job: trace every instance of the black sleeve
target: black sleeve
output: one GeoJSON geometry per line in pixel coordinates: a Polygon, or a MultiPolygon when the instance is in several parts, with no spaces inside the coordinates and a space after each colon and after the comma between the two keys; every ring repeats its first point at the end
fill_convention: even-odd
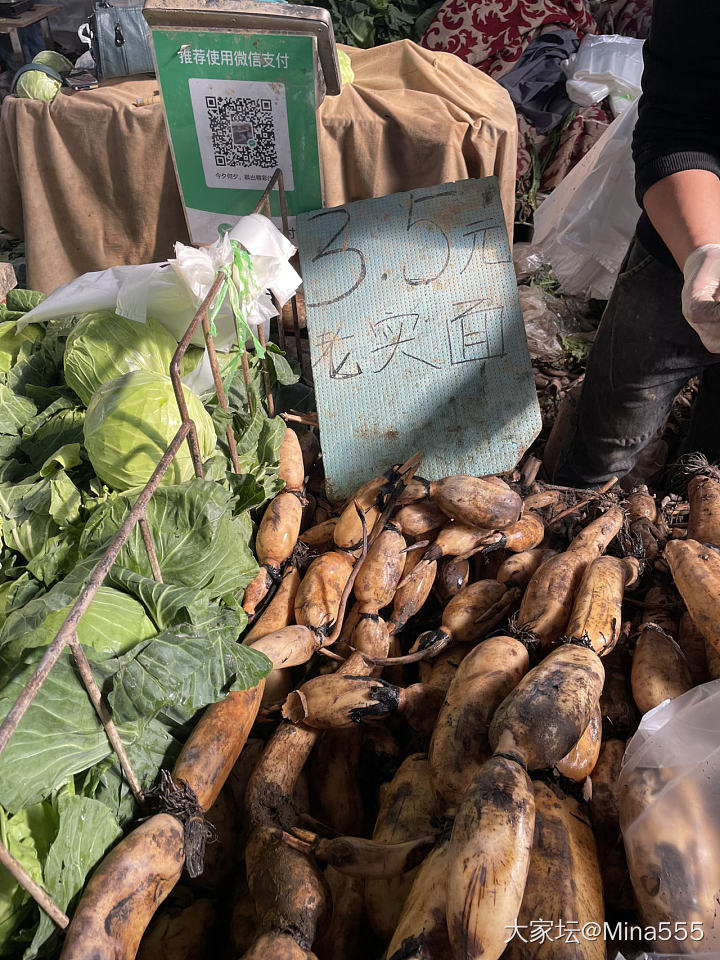
{"type": "Polygon", "coordinates": [[[720,55],[715,27],[720,4],[717,0],[654,0],[650,35],[644,46],[644,68],[638,118],[633,139],[633,153],[636,175],[636,195],[640,206],[646,190],[659,180],[673,173],[688,169],[710,170],[720,177],[720,55]]]}

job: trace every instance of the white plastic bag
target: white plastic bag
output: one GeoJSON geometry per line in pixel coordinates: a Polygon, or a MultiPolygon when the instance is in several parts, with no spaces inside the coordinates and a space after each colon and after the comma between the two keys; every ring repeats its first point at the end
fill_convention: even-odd
{"type": "Polygon", "coordinates": [[[695,688],[647,713],[628,747],[618,785],[620,821],[630,874],[642,922],[660,932],[652,948],[663,954],[711,954],[720,952],[720,743],[720,679],[695,688]]]}
{"type": "MultiPolygon", "coordinates": [[[[278,315],[266,290],[270,289],[281,304],[285,304],[302,280],[288,261],[296,249],[277,229],[269,219],[260,214],[241,218],[231,231],[209,247],[202,249],[176,244],[176,258],[165,263],[116,267],[86,274],[57,289],[18,322],[18,326],[103,309],[113,309],[121,315],[142,323],[150,316],[164,324],[179,340],[185,332],[198,308],[208,293],[218,269],[232,262],[231,240],[238,240],[251,254],[258,291],[250,306],[248,322],[252,327],[264,323],[267,336],[270,317],[278,315]]],[[[217,331],[215,342],[217,350],[230,350],[236,338],[235,322],[230,306],[226,302],[215,320],[217,331]]],[[[205,343],[200,328],[190,342],[199,347],[205,343]]]]}
{"type": "Polygon", "coordinates": [[[560,281],[564,292],[585,298],[609,299],[621,263],[633,234],[640,211],[634,196],[634,171],[631,150],[632,135],[637,117],[637,103],[611,124],[588,153],[568,174],[538,209],[535,215],[535,231],[532,249],[543,263],[548,263],[560,281]]]}
{"type": "Polygon", "coordinates": [[[577,104],[587,106],[600,101],[609,95],[634,101],[640,94],[643,65],[642,53],[643,41],[635,38],[616,35],[586,35],[577,50],[563,65],[567,77],[566,88],[568,97],[577,104]]]}

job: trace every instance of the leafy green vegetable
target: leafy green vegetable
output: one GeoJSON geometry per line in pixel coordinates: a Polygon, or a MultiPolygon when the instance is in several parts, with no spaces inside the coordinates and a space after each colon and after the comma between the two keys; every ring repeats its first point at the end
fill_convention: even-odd
{"type": "MultiPolygon", "coordinates": [[[[122,490],[144,483],[178,429],[179,417],[162,347],[140,345],[142,369],[129,369],[126,335],[96,318],[54,320],[18,333],[14,322],[40,301],[42,295],[17,290],[0,313],[0,331],[0,723],[6,717],[137,497],[122,490]],[[86,411],[77,398],[87,397],[96,375],[99,384],[86,411]],[[146,370],[157,360],[161,371],[146,370]]],[[[144,789],[153,785],[162,767],[170,768],[199,711],[233,690],[255,685],[272,667],[267,659],[236,641],[248,618],[240,606],[244,589],[258,569],[249,547],[254,529],[249,513],[282,487],[276,475],[284,423],[266,418],[263,407],[265,384],[259,364],[251,357],[251,397],[247,398],[242,375],[234,379],[227,418],[215,409],[214,422],[191,391],[184,392],[199,432],[207,479],[195,479],[186,447],[147,507],[147,519],[164,582],[154,580],[139,529],[135,529],[77,627],[96,679],[113,710],[120,737],[144,789]],[[236,476],[229,462],[224,429],[230,424],[237,435],[242,474],[236,476]]],[[[139,811],[68,649],[60,656],[0,758],[0,834],[67,911],[94,865],[139,811]]],[[[0,956],[49,957],[56,948],[54,927],[14,883],[4,885],[0,870],[0,956]]],[[[298,377],[277,348],[268,344],[267,355],[271,388],[292,387],[298,377]]],[[[189,371],[203,353],[197,350],[186,366],[189,371]]]]}
{"type": "MultiPolygon", "coordinates": [[[[111,747],[93,706],[77,673],[70,653],[66,648],[47,677],[0,758],[0,804],[13,813],[46,797],[67,782],[68,778],[84,771],[110,754],[111,747]]],[[[35,659],[16,668],[0,693],[0,721],[4,719],[36,668],[43,650],[38,650],[35,659]]],[[[118,726],[123,743],[135,741],[142,731],[142,723],[118,726]]]]}
{"type": "MultiPolygon", "coordinates": [[[[85,797],[65,794],[57,798],[58,829],[43,865],[44,884],[49,894],[62,910],[66,910],[83,887],[90,873],[122,835],[119,824],[107,806],[93,799],[85,797]]],[[[38,927],[31,943],[22,960],[34,960],[48,941],[57,939],[58,931],[53,921],[42,912],[38,927]]]]}
{"type": "MultiPolygon", "coordinates": [[[[170,378],[142,370],[126,374],[105,383],[93,394],[87,410],[84,428],[85,445],[91,463],[97,475],[113,489],[122,490],[145,485],[182,424],[170,378]]],[[[216,440],[212,422],[198,397],[187,388],[183,388],[190,415],[195,422],[202,459],[207,460],[214,451],[216,440]]],[[[183,444],[163,479],[162,483],[179,483],[189,481],[195,473],[187,444],[183,444]]]]}
{"type": "Polygon", "coordinates": [[[4,384],[0,383],[0,433],[7,435],[16,435],[24,425],[36,415],[37,410],[33,402],[25,397],[16,395],[9,387],[4,384]]]}
{"type": "Polygon", "coordinates": [[[15,96],[30,99],[49,102],[53,100],[61,88],[63,82],[38,70],[30,70],[20,76],[15,89],[15,96]]]}
{"type": "MultiPolygon", "coordinates": [[[[163,582],[202,589],[212,598],[220,597],[245,587],[257,573],[257,564],[248,546],[250,531],[232,517],[233,499],[229,491],[218,484],[196,478],[186,485],[161,487],[149,502],[146,517],[157,555],[163,582]]],[[[133,496],[122,495],[113,498],[100,506],[86,525],[80,541],[80,555],[85,556],[108,544],[134,503],[133,496]]],[[[118,558],[119,564],[148,578],[152,578],[152,571],[139,527],[135,527],[118,558]]]]}
{"type": "Polygon", "coordinates": [[[28,561],[42,555],[51,539],[64,531],[68,532],[79,521],[81,500],[79,491],[69,476],[67,471],[81,462],[79,444],[69,444],[62,447],[44,463],[40,470],[21,482],[10,480],[0,483],[0,512],[2,537],[7,545],[16,550],[28,561]]]}
{"type": "Polygon", "coordinates": [[[336,41],[365,48],[399,39],[409,38],[420,39],[433,16],[422,16],[431,8],[435,13],[441,4],[433,0],[396,0],[392,3],[386,0],[300,0],[300,2],[324,7],[331,12],[336,41]]]}
{"type": "MultiPolygon", "coordinates": [[[[107,586],[100,586],[77,627],[77,635],[80,642],[89,651],[93,651],[93,659],[100,661],[123,654],[139,643],[155,636],[157,631],[140,603],[126,594],[107,586]]],[[[31,601],[15,614],[11,614],[0,632],[0,653],[7,663],[16,663],[26,652],[35,648],[49,646],[72,608],[72,602],[49,613],[37,627],[28,630],[28,609],[32,617],[32,607],[41,608],[47,603],[44,596],[31,601]]]]}
{"type": "Polygon", "coordinates": [[[8,372],[17,359],[22,349],[31,346],[43,333],[42,328],[37,325],[29,324],[18,333],[16,324],[13,319],[0,323],[0,372],[8,372]]]}
{"type": "Polygon", "coordinates": [[[7,293],[6,298],[6,305],[9,310],[15,311],[23,313],[28,312],[44,300],[44,295],[38,291],[16,288],[7,293]]]}
{"type": "Polygon", "coordinates": [[[49,67],[64,77],[68,75],[73,69],[73,63],[69,60],[65,56],[54,50],[42,50],[34,57],[32,62],[41,64],[49,67]]]}
{"type": "MultiPolygon", "coordinates": [[[[183,744],[167,726],[157,718],[143,725],[142,736],[126,747],[129,761],[143,789],[148,789],[154,784],[161,768],[172,769],[183,744]]],[[[134,798],[116,755],[112,754],[89,770],[83,778],[78,792],[98,800],[108,806],[121,826],[137,814],[134,798]]]]}
{"type": "MultiPolygon", "coordinates": [[[[44,839],[48,847],[57,826],[52,817],[52,808],[50,804],[38,804],[9,817],[0,806],[0,840],[37,883],[43,884],[41,857],[43,842],[43,833],[47,834],[44,839]],[[47,807],[51,816],[42,816],[42,810],[47,807]],[[36,824],[37,840],[32,825],[36,824]]],[[[20,886],[4,868],[0,868],[0,956],[17,955],[18,944],[13,935],[27,917],[32,908],[31,896],[20,886]]]]}
{"type": "Polygon", "coordinates": [[[146,323],[140,323],[120,316],[109,310],[82,315],[67,339],[64,356],[64,369],[65,381],[77,394],[86,406],[97,389],[104,383],[133,371],[144,370],[168,376],[172,358],[177,347],[177,341],[163,325],[149,318],[146,323]]]}
{"type": "Polygon", "coordinates": [[[203,706],[232,690],[247,689],[257,684],[271,669],[271,662],[262,654],[236,642],[239,630],[238,617],[230,610],[219,611],[201,625],[186,625],[170,628],[145,644],[114,676],[109,702],[116,721],[131,721],[139,716],[154,717],[161,712],[178,724],[183,724],[203,706]]]}

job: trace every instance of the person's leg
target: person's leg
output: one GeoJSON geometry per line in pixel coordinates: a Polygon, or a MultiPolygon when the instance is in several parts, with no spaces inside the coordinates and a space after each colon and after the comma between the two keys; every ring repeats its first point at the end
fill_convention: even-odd
{"type": "Polygon", "coordinates": [[[40,23],[34,23],[20,30],[19,33],[23,51],[27,62],[30,62],[38,53],[46,48],[45,40],[40,23]]]}
{"type": "Polygon", "coordinates": [[[679,454],[699,452],[704,454],[711,463],[720,462],[720,361],[706,368],[703,373],[697,397],[695,401],[687,434],[680,446],[679,454]]]}
{"type": "Polygon", "coordinates": [[[18,66],[15,62],[15,58],[10,37],[8,34],[0,34],[0,68],[7,70],[16,70],[18,66]]]}
{"type": "Polygon", "coordinates": [[[689,379],[717,359],[704,348],[698,336],[683,318],[680,306],[682,274],[649,255],[635,238],[625,259],[603,317],[590,355],[570,441],[565,453],[554,467],[551,478],[555,483],[582,486],[599,484],[615,476],[622,477],[632,470],[640,454],[662,424],[676,395],[689,379]]]}

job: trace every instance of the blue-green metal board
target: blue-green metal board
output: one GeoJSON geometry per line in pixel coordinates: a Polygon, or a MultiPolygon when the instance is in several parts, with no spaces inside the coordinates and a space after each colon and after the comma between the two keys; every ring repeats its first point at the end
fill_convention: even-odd
{"type": "Polygon", "coordinates": [[[296,222],[323,455],[329,490],[334,497],[347,497],[361,483],[419,450],[425,451],[420,473],[432,480],[452,474],[488,475],[512,469],[539,432],[541,421],[497,180],[491,177],[429,187],[299,215],[296,222]]]}

